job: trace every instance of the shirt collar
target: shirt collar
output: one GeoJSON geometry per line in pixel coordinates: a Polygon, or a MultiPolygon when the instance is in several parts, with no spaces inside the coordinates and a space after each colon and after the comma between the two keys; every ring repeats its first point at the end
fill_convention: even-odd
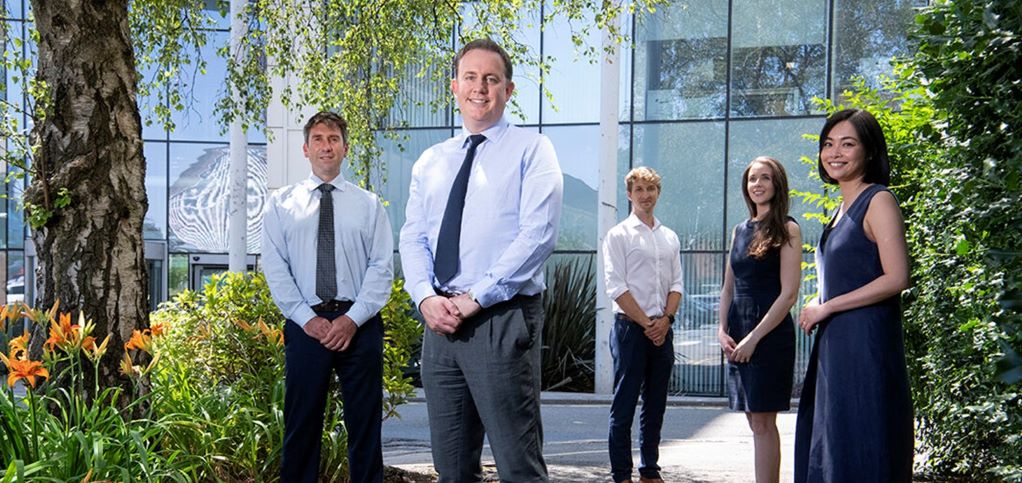
{"type": "Polygon", "coordinates": [[[659,219],[654,216],[654,224],[651,228],[640,220],[635,213],[631,213],[626,220],[629,225],[633,227],[643,226],[652,229],[650,230],[655,230],[661,226],[659,219]]]}
{"type": "MultiPolygon", "coordinates": [[[[347,184],[342,170],[340,174],[328,183],[340,191],[344,191],[347,184]]],[[[310,173],[309,177],[307,180],[310,191],[314,190],[325,182],[313,173],[310,173]]]]}
{"type": "MultiPolygon", "coordinates": [[[[479,133],[485,136],[487,140],[496,140],[505,132],[510,125],[510,124],[503,115],[495,124],[479,133]]],[[[460,136],[460,144],[463,148],[467,144],[469,136],[473,134],[463,125],[460,136]]]]}

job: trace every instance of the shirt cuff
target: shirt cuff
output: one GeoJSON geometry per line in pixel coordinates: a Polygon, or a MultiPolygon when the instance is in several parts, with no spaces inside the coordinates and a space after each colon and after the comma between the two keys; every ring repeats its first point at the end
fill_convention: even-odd
{"type": "Polygon", "coordinates": [[[317,316],[310,306],[302,304],[289,318],[300,327],[304,328],[307,322],[311,320],[317,316]]]}
{"type": "Polygon", "coordinates": [[[356,303],[349,309],[345,315],[352,319],[356,326],[361,327],[372,316],[364,305],[356,303]]]}
{"type": "Polygon", "coordinates": [[[428,283],[421,283],[412,288],[410,294],[415,304],[416,310],[421,305],[422,301],[431,296],[435,296],[437,294],[432,285],[428,283]]]}

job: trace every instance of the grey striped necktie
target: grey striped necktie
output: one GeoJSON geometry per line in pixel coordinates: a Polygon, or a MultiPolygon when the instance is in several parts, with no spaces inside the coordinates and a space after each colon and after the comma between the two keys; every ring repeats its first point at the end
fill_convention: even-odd
{"type": "Polygon", "coordinates": [[[332,192],[335,188],[332,184],[324,183],[317,188],[321,193],[317,245],[316,288],[316,294],[324,303],[335,299],[337,290],[336,281],[336,267],[334,229],[334,213],[332,192]]]}

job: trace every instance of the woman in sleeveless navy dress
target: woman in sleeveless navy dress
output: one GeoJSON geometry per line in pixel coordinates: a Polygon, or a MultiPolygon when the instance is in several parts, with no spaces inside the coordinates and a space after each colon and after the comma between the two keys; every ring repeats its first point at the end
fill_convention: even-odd
{"type": "Polygon", "coordinates": [[[819,298],[803,309],[799,325],[807,332],[817,330],[800,402],[796,427],[795,482],[911,482],[914,447],[912,403],[907,379],[901,319],[900,292],[908,287],[908,263],[903,220],[895,198],[885,187],[889,182],[889,164],[883,132],[872,114],[861,110],[843,110],[829,117],[820,135],[819,174],[827,183],[838,183],[844,203],[824,231],[817,250],[819,298]]]}
{"type": "Polygon", "coordinates": [[[759,156],[749,164],[742,175],[742,192],[751,217],[735,227],[730,258],[725,270],[725,280],[721,290],[719,342],[728,358],[728,385],[730,408],[745,412],[754,436],[756,482],[778,482],[780,466],[780,442],[776,424],[776,412],[790,410],[795,352],[794,322],[789,312],[796,299],[799,285],[801,258],[801,237],[798,224],[788,216],[789,202],[787,177],[783,167],[776,159],[759,156]]]}

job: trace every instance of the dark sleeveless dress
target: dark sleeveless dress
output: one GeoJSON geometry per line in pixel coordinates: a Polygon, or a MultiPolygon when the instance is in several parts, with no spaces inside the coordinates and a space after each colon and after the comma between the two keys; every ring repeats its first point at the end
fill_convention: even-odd
{"type": "MultiPolygon", "coordinates": [[[[728,363],[728,392],[730,409],[748,412],[774,412],[790,410],[795,352],[795,337],[792,317],[788,313],[783,321],[760,341],[748,363],[728,363]]],[[[736,226],[730,257],[730,263],[734,281],[733,297],[728,311],[728,333],[737,344],[754,329],[781,293],[780,270],[780,248],[770,250],[763,258],[758,260],[748,255],[748,249],[754,237],[758,222],[748,220],[736,226]]]]}
{"type": "MultiPolygon", "coordinates": [[[[902,331],[900,299],[895,296],[881,302],[835,314],[819,324],[806,375],[797,417],[794,473],[796,482],[911,482],[914,445],[912,405],[907,378],[902,331]]],[[[883,274],[877,245],[868,239],[863,229],[863,220],[873,195],[887,189],[881,185],[871,185],[864,190],[836,224],[832,221],[823,233],[817,252],[817,268],[821,301],[825,301],[862,287],[883,274]]]]}

